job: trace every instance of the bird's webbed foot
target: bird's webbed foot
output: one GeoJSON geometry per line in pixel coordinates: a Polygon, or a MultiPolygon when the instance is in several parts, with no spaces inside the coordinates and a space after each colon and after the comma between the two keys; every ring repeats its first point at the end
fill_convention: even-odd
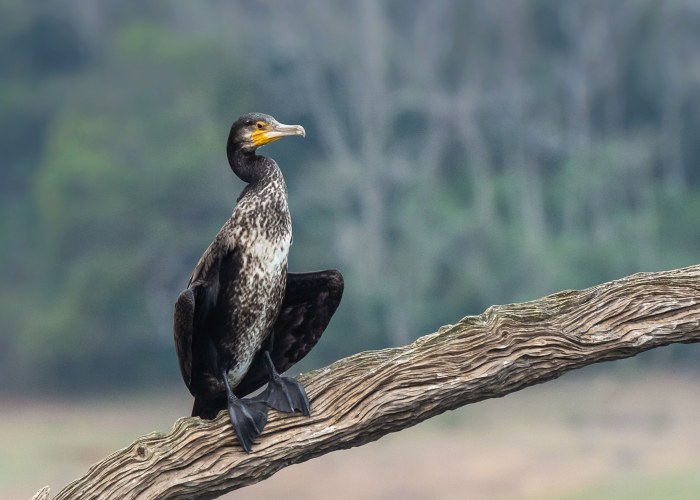
{"type": "Polygon", "coordinates": [[[270,377],[266,389],[255,399],[264,402],[271,407],[279,411],[287,413],[300,412],[306,416],[310,416],[310,404],[307,395],[303,386],[299,381],[289,377],[284,377],[279,374],[275,368],[270,356],[269,352],[265,352],[265,362],[267,366],[268,373],[270,377]]]}
{"type": "Polygon", "coordinates": [[[253,441],[262,433],[267,421],[267,413],[268,409],[265,402],[254,399],[239,399],[232,393],[226,376],[224,375],[228,396],[227,406],[229,415],[234,431],[238,438],[243,449],[250,454],[253,441]]]}

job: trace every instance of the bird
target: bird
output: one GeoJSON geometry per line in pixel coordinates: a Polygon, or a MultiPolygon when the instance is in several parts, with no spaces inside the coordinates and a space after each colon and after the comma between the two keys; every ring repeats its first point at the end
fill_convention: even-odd
{"type": "Polygon", "coordinates": [[[173,332],[180,370],[185,383],[194,398],[192,416],[213,420],[221,410],[227,409],[232,426],[244,451],[250,453],[255,439],[262,433],[267,421],[268,407],[283,412],[310,415],[310,403],[302,383],[282,374],[307,354],[317,343],[340,303],[344,287],[343,275],[335,269],[302,273],[288,273],[288,252],[293,239],[287,189],[281,169],[273,159],[257,154],[258,148],[287,136],[306,136],[303,126],[281,124],[272,116],[260,113],[246,113],[231,125],[226,148],[228,161],[232,170],[246,185],[237,199],[232,213],[197,263],[191,275],[186,289],[181,292],[175,304],[173,332]],[[267,383],[267,387],[256,396],[244,398],[267,383]]]}

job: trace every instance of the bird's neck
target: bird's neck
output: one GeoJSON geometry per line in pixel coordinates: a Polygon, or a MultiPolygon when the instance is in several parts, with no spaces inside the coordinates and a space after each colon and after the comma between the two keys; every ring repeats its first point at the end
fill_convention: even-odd
{"type": "Polygon", "coordinates": [[[264,196],[268,198],[279,198],[279,202],[286,208],[287,192],[286,185],[281,170],[275,161],[269,158],[248,152],[235,152],[229,155],[229,162],[234,173],[242,180],[248,183],[248,185],[239,196],[238,201],[246,197],[264,196]]]}
{"type": "Polygon", "coordinates": [[[235,174],[243,181],[252,184],[256,184],[263,183],[268,180],[276,179],[281,176],[281,171],[275,162],[263,156],[256,155],[255,152],[237,150],[231,152],[228,157],[230,166],[235,174]]]}

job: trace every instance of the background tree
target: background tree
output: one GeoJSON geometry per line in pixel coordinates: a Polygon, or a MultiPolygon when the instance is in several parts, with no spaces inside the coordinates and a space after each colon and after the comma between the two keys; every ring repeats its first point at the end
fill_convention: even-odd
{"type": "Polygon", "coordinates": [[[699,75],[696,48],[700,41],[700,8],[692,2],[531,0],[514,6],[492,1],[393,2],[389,0],[280,2],[180,2],[143,6],[140,2],[64,0],[48,7],[37,1],[0,3],[0,114],[3,167],[0,171],[0,376],[18,390],[114,384],[179,383],[170,331],[172,304],[199,255],[229,213],[240,187],[225,164],[224,145],[230,122],[244,111],[259,110],[307,126],[308,141],[273,146],[288,179],[295,234],[290,266],[296,270],[338,266],[347,277],[347,294],[330,331],[312,355],[312,365],[371,347],[403,344],[421,333],[493,304],[524,300],[561,289],[581,287],[638,271],[678,267],[696,262],[700,235],[699,75]]]}

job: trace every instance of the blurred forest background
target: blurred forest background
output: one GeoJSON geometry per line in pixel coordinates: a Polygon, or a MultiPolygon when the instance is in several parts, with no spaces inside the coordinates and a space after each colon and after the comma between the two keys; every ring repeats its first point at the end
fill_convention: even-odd
{"type": "MultiPolygon", "coordinates": [[[[171,334],[172,308],[195,263],[230,213],[242,185],[227,167],[225,143],[231,122],[244,111],[261,111],[306,127],[308,139],[283,141],[261,151],[277,159],[288,182],[295,231],[289,269],[297,271],[336,267],[347,277],[343,305],[306,366],[319,366],[356,351],[405,343],[494,304],[528,300],[563,289],[584,287],[636,272],[666,269],[698,263],[700,216],[700,3],[688,0],[486,1],[245,1],[163,2],[62,0],[49,2],[4,0],[0,17],[0,201],[0,377],[9,392],[181,386],[171,334]]],[[[668,366],[698,362],[700,351],[685,347],[653,353],[642,361],[668,366]]]]}

